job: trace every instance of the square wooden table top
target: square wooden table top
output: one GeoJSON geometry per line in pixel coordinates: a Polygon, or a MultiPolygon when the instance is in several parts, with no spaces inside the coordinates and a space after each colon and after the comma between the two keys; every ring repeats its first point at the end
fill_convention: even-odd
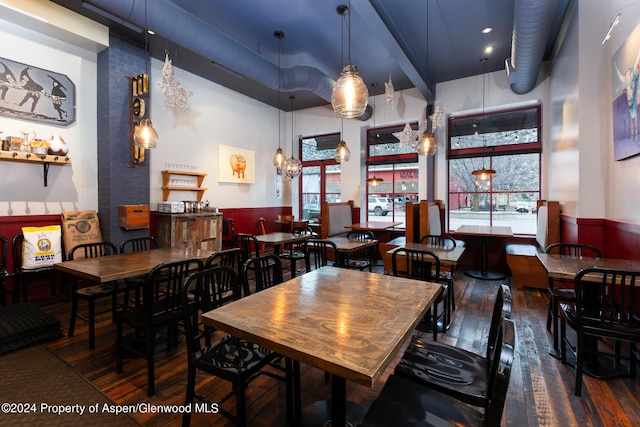
{"type": "Polygon", "coordinates": [[[342,236],[334,236],[327,239],[336,244],[338,252],[345,253],[351,253],[368,247],[377,245],[379,241],[375,240],[366,239],[362,240],[353,238],[349,238],[342,236]]]}
{"type": "Polygon", "coordinates": [[[255,236],[258,242],[267,244],[278,245],[286,243],[300,242],[306,240],[312,236],[306,235],[294,235],[290,232],[273,232],[268,234],[258,235],[255,236]]]}
{"type": "MultiPolygon", "coordinates": [[[[407,243],[399,247],[404,247],[409,249],[426,250],[430,251],[436,254],[440,260],[441,265],[448,265],[455,266],[458,262],[465,251],[465,247],[459,246],[451,247],[449,248],[435,247],[431,245],[420,243],[407,243]]],[[[393,253],[397,248],[389,249],[386,254],[390,259],[393,253]]]]}
{"type": "Polygon", "coordinates": [[[368,221],[366,222],[353,224],[351,225],[345,226],[345,228],[355,230],[376,231],[380,231],[397,226],[402,224],[402,222],[394,222],[372,221],[368,221]]]}
{"type": "Polygon", "coordinates": [[[456,234],[467,235],[471,235],[493,237],[513,237],[513,233],[511,227],[507,226],[497,226],[475,225],[462,225],[453,232],[456,234]]]}
{"type": "Polygon", "coordinates": [[[191,258],[197,258],[205,261],[208,257],[216,252],[212,250],[194,249],[179,247],[163,248],[131,253],[113,255],[86,259],[82,258],[54,264],[54,269],[99,283],[104,283],[144,275],[148,273],[156,266],[162,263],[191,258]]]}
{"type": "Polygon", "coordinates": [[[433,302],[434,298],[441,288],[440,284],[327,266],[310,272],[273,287],[246,297],[204,314],[203,323],[259,344],[285,356],[321,369],[348,380],[372,387],[388,366],[433,302]]]}
{"type": "Polygon", "coordinates": [[[537,253],[536,255],[542,264],[550,278],[557,279],[564,279],[573,280],[579,271],[585,268],[594,267],[627,270],[640,270],[640,261],[608,258],[583,257],[555,254],[537,253]]]}

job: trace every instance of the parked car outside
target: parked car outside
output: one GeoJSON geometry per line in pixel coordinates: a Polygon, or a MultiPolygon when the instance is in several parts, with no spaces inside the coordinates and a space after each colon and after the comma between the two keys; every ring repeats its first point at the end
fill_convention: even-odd
{"type": "Polygon", "coordinates": [[[392,210],[392,204],[390,199],[386,197],[370,196],[368,199],[368,211],[373,213],[374,215],[379,216],[387,216],[388,212],[392,210]]]}
{"type": "Polygon", "coordinates": [[[526,202],[515,202],[513,206],[515,207],[516,212],[521,213],[530,213],[531,211],[529,204],[526,202]]]}

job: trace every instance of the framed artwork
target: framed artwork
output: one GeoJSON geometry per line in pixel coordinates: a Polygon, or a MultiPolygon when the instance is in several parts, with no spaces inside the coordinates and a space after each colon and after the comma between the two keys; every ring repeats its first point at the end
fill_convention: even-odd
{"type": "Polygon", "coordinates": [[[640,25],[638,25],[612,58],[612,68],[611,72],[612,86],[612,107],[613,127],[614,161],[622,160],[640,154],[640,121],[638,117],[638,103],[640,99],[640,25]]]}
{"type": "Polygon", "coordinates": [[[67,126],[75,122],[75,85],[66,75],[28,65],[0,57],[0,115],[18,119],[30,120],[58,126],[67,126]]]}
{"type": "Polygon", "coordinates": [[[218,158],[218,166],[219,182],[247,184],[251,184],[255,183],[255,151],[251,150],[228,146],[219,144],[218,149],[219,153],[218,158]]]}

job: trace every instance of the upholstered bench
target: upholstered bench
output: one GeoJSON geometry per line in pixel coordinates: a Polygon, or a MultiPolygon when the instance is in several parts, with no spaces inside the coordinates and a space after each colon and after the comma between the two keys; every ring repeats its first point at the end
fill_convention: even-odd
{"type": "Polygon", "coordinates": [[[523,287],[529,287],[547,289],[548,285],[548,277],[544,268],[536,256],[536,253],[543,252],[546,247],[550,244],[560,242],[560,206],[558,201],[539,201],[537,208],[537,219],[536,244],[516,243],[505,244],[506,260],[511,271],[513,287],[519,289],[523,287]]]}

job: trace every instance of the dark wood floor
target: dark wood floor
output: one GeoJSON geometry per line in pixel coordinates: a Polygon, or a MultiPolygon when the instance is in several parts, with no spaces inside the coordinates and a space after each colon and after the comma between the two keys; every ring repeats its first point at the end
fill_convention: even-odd
{"type": "MultiPolygon", "coordinates": [[[[626,378],[598,380],[585,375],[582,398],[573,395],[574,371],[547,354],[551,338],[546,329],[546,309],[548,300],[545,292],[531,289],[513,291],[513,315],[517,330],[517,346],[512,375],[502,424],[508,426],[640,426],[640,388],[637,381],[626,378]]],[[[156,358],[156,396],[148,398],[146,394],[146,365],[142,359],[125,360],[124,373],[119,376],[115,371],[115,359],[110,351],[116,336],[108,313],[101,316],[96,332],[96,350],[89,350],[86,324],[78,324],[75,337],[62,339],[46,345],[118,404],[129,405],[147,402],[154,405],[179,405],[183,402],[186,385],[186,360],[184,344],[170,353],[160,352],[156,358]]],[[[489,319],[498,282],[483,282],[458,274],[455,288],[457,305],[449,332],[441,338],[446,342],[478,352],[483,352],[489,325],[489,319]]],[[[249,426],[279,426],[285,424],[285,391],[283,383],[262,375],[250,385],[247,391],[249,426]]],[[[329,383],[325,381],[323,372],[311,367],[302,365],[303,406],[328,397],[330,393],[329,383]]],[[[348,383],[347,395],[349,400],[368,406],[379,392],[391,367],[373,389],[348,383]]],[[[213,399],[229,390],[229,385],[224,381],[199,374],[197,390],[213,399]]],[[[176,425],[181,421],[181,415],[135,413],[134,417],[144,425],[176,425]]],[[[199,413],[192,417],[192,426],[207,425],[223,426],[233,425],[220,415],[199,413]]],[[[66,328],[69,318],[70,304],[61,302],[44,306],[45,310],[57,316],[66,328]]],[[[223,406],[234,410],[232,399],[223,406]]]]}

